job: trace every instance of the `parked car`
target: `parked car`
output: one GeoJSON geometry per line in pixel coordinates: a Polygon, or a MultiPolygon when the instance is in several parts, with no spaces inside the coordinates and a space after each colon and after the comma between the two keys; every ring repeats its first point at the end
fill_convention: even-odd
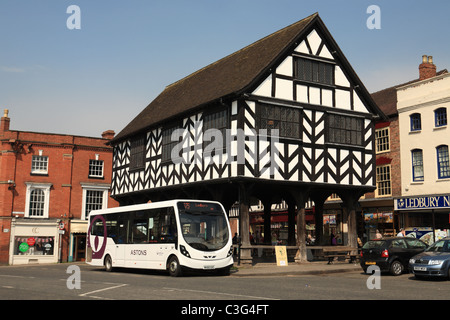
{"type": "Polygon", "coordinates": [[[397,276],[408,270],[408,264],[410,259],[414,256],[424,251],[427,247],[425,243],[418,239],[405,237],[394,237],[390,238],[386,238],[374,240],[371,240],[365,243],[361,250],[360,257],[360,264],[364,271],[367,272],[367,268],[372,265],[377,265],[382,272],[389,272],[393,275],[397,276]]]}
{"type": "Polygon", "coordinates": [[[410,272],[414,274],[416,278],[425,277],[425,276],[432,277],[446,277],[450,278],[450,237],[437,241],[428,248],[423,252],[411,258],[409,262],[409,268],[410,272]]]}

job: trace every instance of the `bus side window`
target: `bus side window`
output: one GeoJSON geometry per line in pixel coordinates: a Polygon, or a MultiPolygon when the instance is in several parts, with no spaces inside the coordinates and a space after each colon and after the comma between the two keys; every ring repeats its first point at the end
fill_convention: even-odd
{"type": "Polygon", "coordinates": [[[169,243],[177,243],[177,232],[176,221],[174,212],[173,208],[169,207],[171,208],[165,208],[161,213],[161,217],[160,221],[161,225],[161,229],[160,242],[169,243]]]}
{"type": "Polygon", "coordinates": [[[127,239],[128,233],[128,220],[126,220],[122,218],[121,217],[118,221],[118,235],[116,243],[119,244],[124,244],[128,243],[127,239]]]}
{"type": "Polygon", "coordinates": [[[136,219],[133,221],[132,230],[132,243],[147,243],[148,241],[148,220],[146,219],[136,219]]]}
{"type": "Polygon", "coordinates": [[[159,209],[148,210],[148,225],[149,239],[149,243],[157,243],[159,239],[159,220],[160,222],[159,215],[159,209]]]}

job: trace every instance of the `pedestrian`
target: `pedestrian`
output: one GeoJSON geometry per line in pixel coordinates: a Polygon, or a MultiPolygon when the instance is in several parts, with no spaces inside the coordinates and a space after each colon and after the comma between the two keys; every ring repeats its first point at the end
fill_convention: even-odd
{"type": "Polygon", "coordinates": [[[381,239],[382,237],[382,235],[379,230],[376,230],[376,237],[375,235],[376,239],[381,239]]]}
{"type": "Polygon", "coordinates": [[[337,245],[337,240],[334,234],[332,233],[334,232],[331,232],[330,239],[331,245],[337,245]]]}
{"type": "Polygon", "coordinates": [[[405,237],[406,233],[405,235],[405,229],[404,228],[400,228],[400,230],[398,234],[397,233],[397,237],[405,237]]]}

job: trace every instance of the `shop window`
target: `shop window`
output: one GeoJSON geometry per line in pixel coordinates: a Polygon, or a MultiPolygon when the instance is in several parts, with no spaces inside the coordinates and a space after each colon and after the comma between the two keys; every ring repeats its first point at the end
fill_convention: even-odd
{"type": "Polygon", "coordinates": [[[421,149],[414,149],[416,150],[412,150],[412,163],[413,181],[422,181],[424,180],[423,159],[423,154],[421,149]]]}
{"type": "Polygon", "coordinates": [[[438,164],[437,162],[438,168],[438,178],[441,179],[446,178],[450,178],[450,172],[449,155],[448,146],[446,145],[442,145],[438,147],[437,148],[437,156],[438,164]]]}
{"type": "Polygon", "coordinates": [[[14,255],[54,255],[54,237],[50,236],[46,237],[38,237],[18,236],[14,236],[14,255]]]}

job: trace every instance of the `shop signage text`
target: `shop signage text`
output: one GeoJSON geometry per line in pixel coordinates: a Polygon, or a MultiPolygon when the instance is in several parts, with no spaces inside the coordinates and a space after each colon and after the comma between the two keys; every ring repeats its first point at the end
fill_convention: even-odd
{"type": "Polygon", "coordinates": [[[408,198],[396,199],[395,202],[396,210],[415,209],[423,209],[446,208],[450,208],[450,195],[443,196],[432,196],[418,197],[408,198]]]}

